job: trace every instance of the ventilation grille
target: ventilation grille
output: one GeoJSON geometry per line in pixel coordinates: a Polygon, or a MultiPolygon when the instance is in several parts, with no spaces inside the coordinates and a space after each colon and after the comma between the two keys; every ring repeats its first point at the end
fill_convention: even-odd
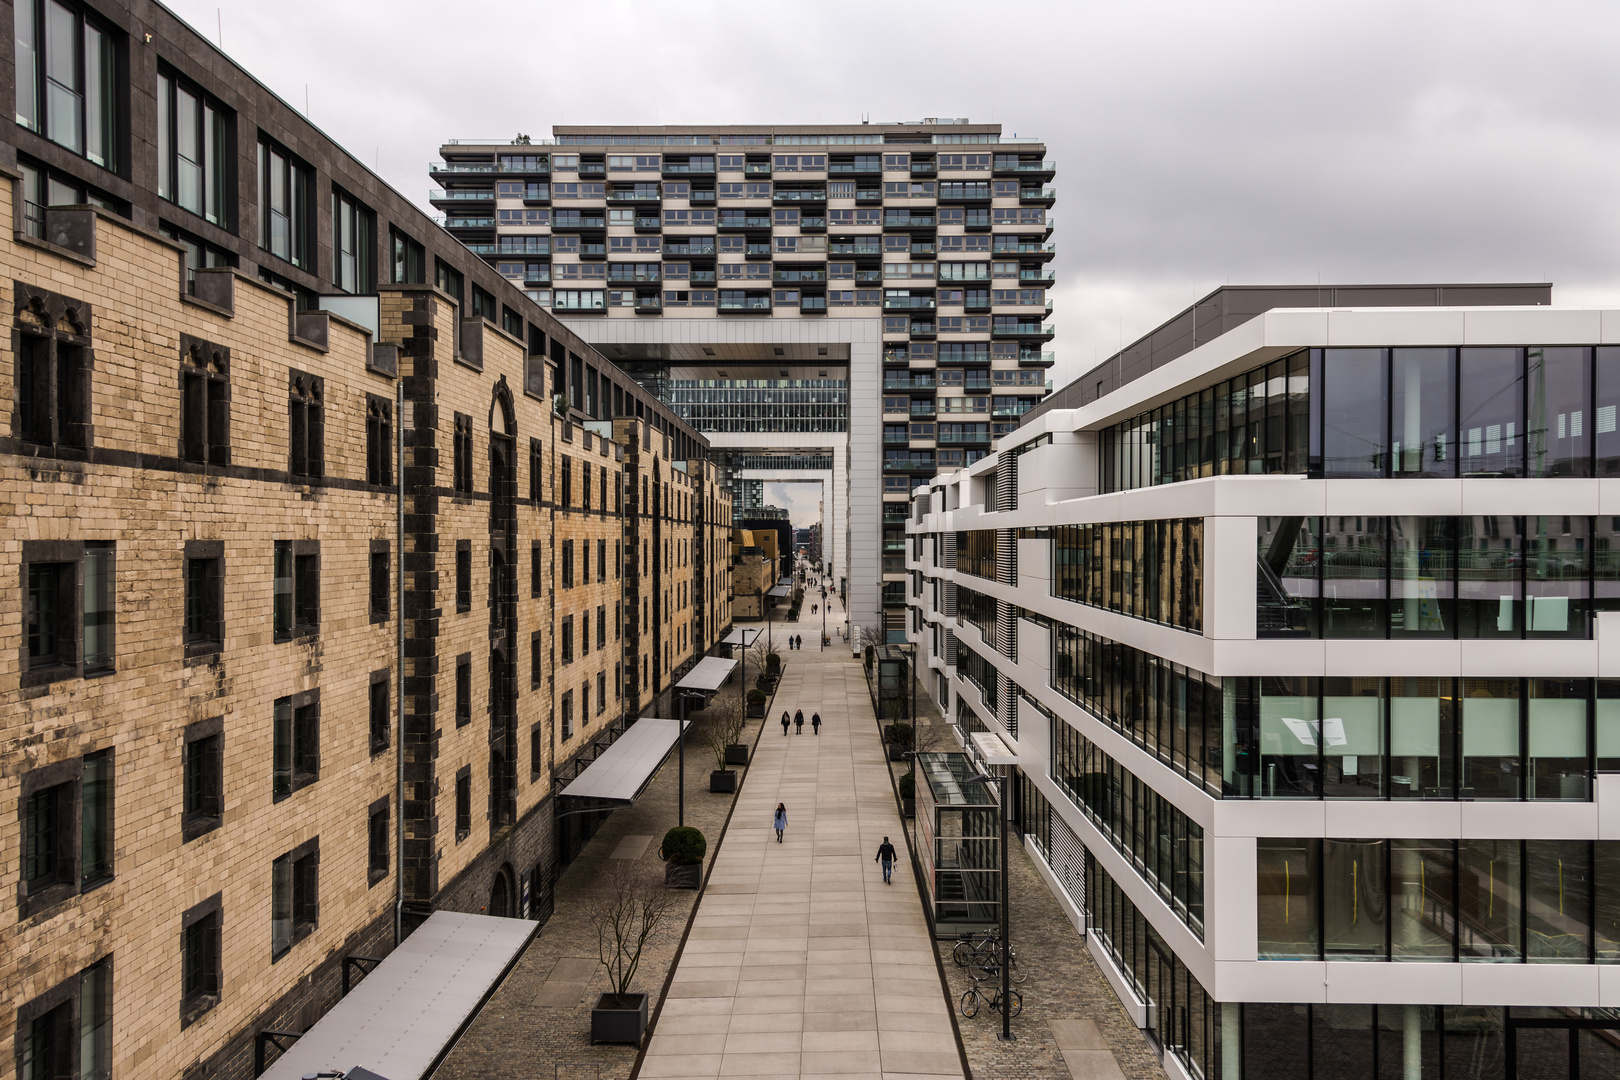
{"type": "Polygon", "coordinates": [[[946,629],[945,634],[945,649],[944,658],[946,663],[951,666],[957,665],[958,659],[957,640],[953,631],[946,629]]]}
{"type": "Polygon", "coordinates": [[[999,653],[1015,662],[1017,661],[1016,622],[1016,608],[1008,602],[996,599],[995,647],[999,653]]]}
{"type": "Polygon", "coordinates": [[[956,570],[957,566],[956,533],[952,531],[941,534],[942,550],[940,562],[943,568],[956,570]]]}
{"type": "Polygon", "coordinates": [[[997,468],[996,477],[997,488],[996,499],[996,510],[1001,511],[1017,510],[1017,454],[1004,455],[997,468]]]}
{"type": "Polygon", "coordinates": [[[1058,882],[1081,912],[1086,912],[1085,890],[1087,853],[1084,846],[1055,810],[1048,807],[1051,848],[1049,855],[1049,865],[1058,882]]]}
{"type": "Polygon", "coordinates": [[[958,606],[957,583],[948,580],[944,585],[944,607],[943,614],[948,617],[956,617],[958,613],[958,606]]]}
{"type": "Polygon", "coordinates": [[[1002,724],[1012,739],[1018,739],[1018,702],[1020,695],[1020,689],[1017,684],[1003,677],[1000,681],[1001,708],[997,711],[1002,724]]]}

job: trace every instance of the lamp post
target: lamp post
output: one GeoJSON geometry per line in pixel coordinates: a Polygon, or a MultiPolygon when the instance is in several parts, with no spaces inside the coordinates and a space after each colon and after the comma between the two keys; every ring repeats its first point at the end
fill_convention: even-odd
{"type": "Polygon", "coordinates": [[[1000,882],[1001,886],[1000,909],[1000,958],[1002,1031],[999,1037],[1002,1041],[1011,1041],[1010,1021],[1011,1011],[1009,917],[1008,844],[1007,791],[1006,778],[981,772],[967,782],[996,785],[999,805],[998,814],[1000,821],[1000,882]]]}
{"type": "Polygon", "coordinates": [[[690,691],[685,691],[675,688],[672,692],[675,699],[677,718],[678,760],[678,825],[684,826],[684,736],[690,691]]]}

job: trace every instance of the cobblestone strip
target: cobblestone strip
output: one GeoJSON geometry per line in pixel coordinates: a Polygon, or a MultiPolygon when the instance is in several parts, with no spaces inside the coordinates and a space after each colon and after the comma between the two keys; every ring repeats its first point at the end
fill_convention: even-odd
{"type": "MultiPolygon", "coordinates": [[[[651,837],[634,860],[650,873],[662,873],[658,852],[663,835],[677,820],[677,769],[672,755],[633,806],[614,811],[557,883],[554,913],[433,1076],[435,1080],[629,1080],[638,1056],[637,1046],[593,1045],[590,1041],[590,1008],[608,986],[598,959],[590,913],[602,895],[602,869],[626,838],[651,837]]],[[[702,831],[709,842],[704,871],[711,869],[735,797],[708,793],[708,777],[714,763],[693,726],[686,747],[686,822],[702,831]]],[[[664,929],[645,949],[635,989],[655,994],[652,1008],[661,1006],[661,996],[698,898],[698,890],[677,893],[677,905],[664,929]]],[[[744,731],[743,742],[755,743],[763,721],[752,720],[744,731]]],[[[635,851],[640,841],[633,839],[627,850],[635,851]]]]}
{"type": "MultiPolygon", "coordinates": [[[[1074,927],[1036,869],[1022,845],[1013,840],[1009,853],[1010,939],[1019,952],[1026,981],[1015,987],[1023,996],[1023,1012],[1012,1020],[1013,1043],[1000,1042],[1000,1014],[983,1007],[975,1018],[963,1018],[956,1006],[971,983],[967,969],[957,967],[950,957],[954,939],[935,942],[952,998],[953,1016],[974,1080],[1090,1080],[1092,1069],[1074,1074],[1053,1031],[1052,1022],[1092,1021],[1125,1080],[1166,1080],[1158,1055],[1126,1013],[1074,927]]],[[[919,721],[926,726],[945,724],[926,697],[918,695],[919,721]]],[[[958,747],[952,735],[942,731],[930,744],[947,751],[958,747]]],[[[907,768],[906,762],[892,762],[889,769],[897,776],[907,768]]]]}

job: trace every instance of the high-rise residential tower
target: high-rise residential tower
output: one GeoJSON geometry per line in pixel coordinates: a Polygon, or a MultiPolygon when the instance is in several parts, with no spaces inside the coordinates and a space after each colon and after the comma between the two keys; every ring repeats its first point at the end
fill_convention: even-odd
{"type": "Polygon", "coordinates": [[[1049,300],[1054,167],[1040,141],[1003,136],[999,125],[932,119],[919,122],[800,126],[557,126],[549,143],[452,141],[430,169],[447,226],[580,336],[632,373],[708,438],[729,480],[820,480],[828,515],[824,561],[847,590],[852,620],[897,641],[904,637],[904,516],[910,491],[933,473],[972,464],[1047,391],[1049,300]]]}

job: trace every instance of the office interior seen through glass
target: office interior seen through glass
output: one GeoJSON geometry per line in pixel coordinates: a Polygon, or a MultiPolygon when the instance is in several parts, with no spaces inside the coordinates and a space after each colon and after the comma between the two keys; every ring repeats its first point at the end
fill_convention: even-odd
{"type": "Polygon", "coordinates": [[[1620,841],[1539,839],[1261,838],[1257,842],[1258,956],[1270,960],[1451,961],[1497,963],[1620,963],[1620,841]]]}
{"type": "Polygon", "coordinates": [[[697,379],[669,378],[664,398],[673,410],[696,429],[708,433],[735,432],[817,432],[840,433],[847,431],[848,403],[847,378],[777,378],[697,379]]]}
{"type": "Polygon", "coordinates": [[[1203,519],[1183,519],[1116,522],[1020,530],[1019,539],[1050,539],[1051,545],[1052,596],[1195,632],[1201,632],[1203,611],[1203,519]]]}
{"type": "Polygon", "coordinates": [[[1211,676],[1085,631],[1053,627],[1051,685],[1209,793],[1222,798],[1590,801],[1592,771],[1620,771],[1620,680],[1575,678],[1432,678],[1211,676]]]}
{"type": "Polygon", "coordinates": [[[1592,635],[1591,611],[1620,609],[1620,518],[1605,516],[1334,516],[1320,517],[1262,517],[1258,519],[1258,637],[1383,638],[1587,638],[1592,635]]]}
{"type": "Polygon", "coordinates": [[[1100,491],[1109,492],[1218,475],[1288,473],[1330,478],[1409,477],[1579,477],[1620,475],[1620,431],[1615,430],[1620,394],[1620,347],[1463,347],[1305,349],[1100,431],[1100,491]]]}

